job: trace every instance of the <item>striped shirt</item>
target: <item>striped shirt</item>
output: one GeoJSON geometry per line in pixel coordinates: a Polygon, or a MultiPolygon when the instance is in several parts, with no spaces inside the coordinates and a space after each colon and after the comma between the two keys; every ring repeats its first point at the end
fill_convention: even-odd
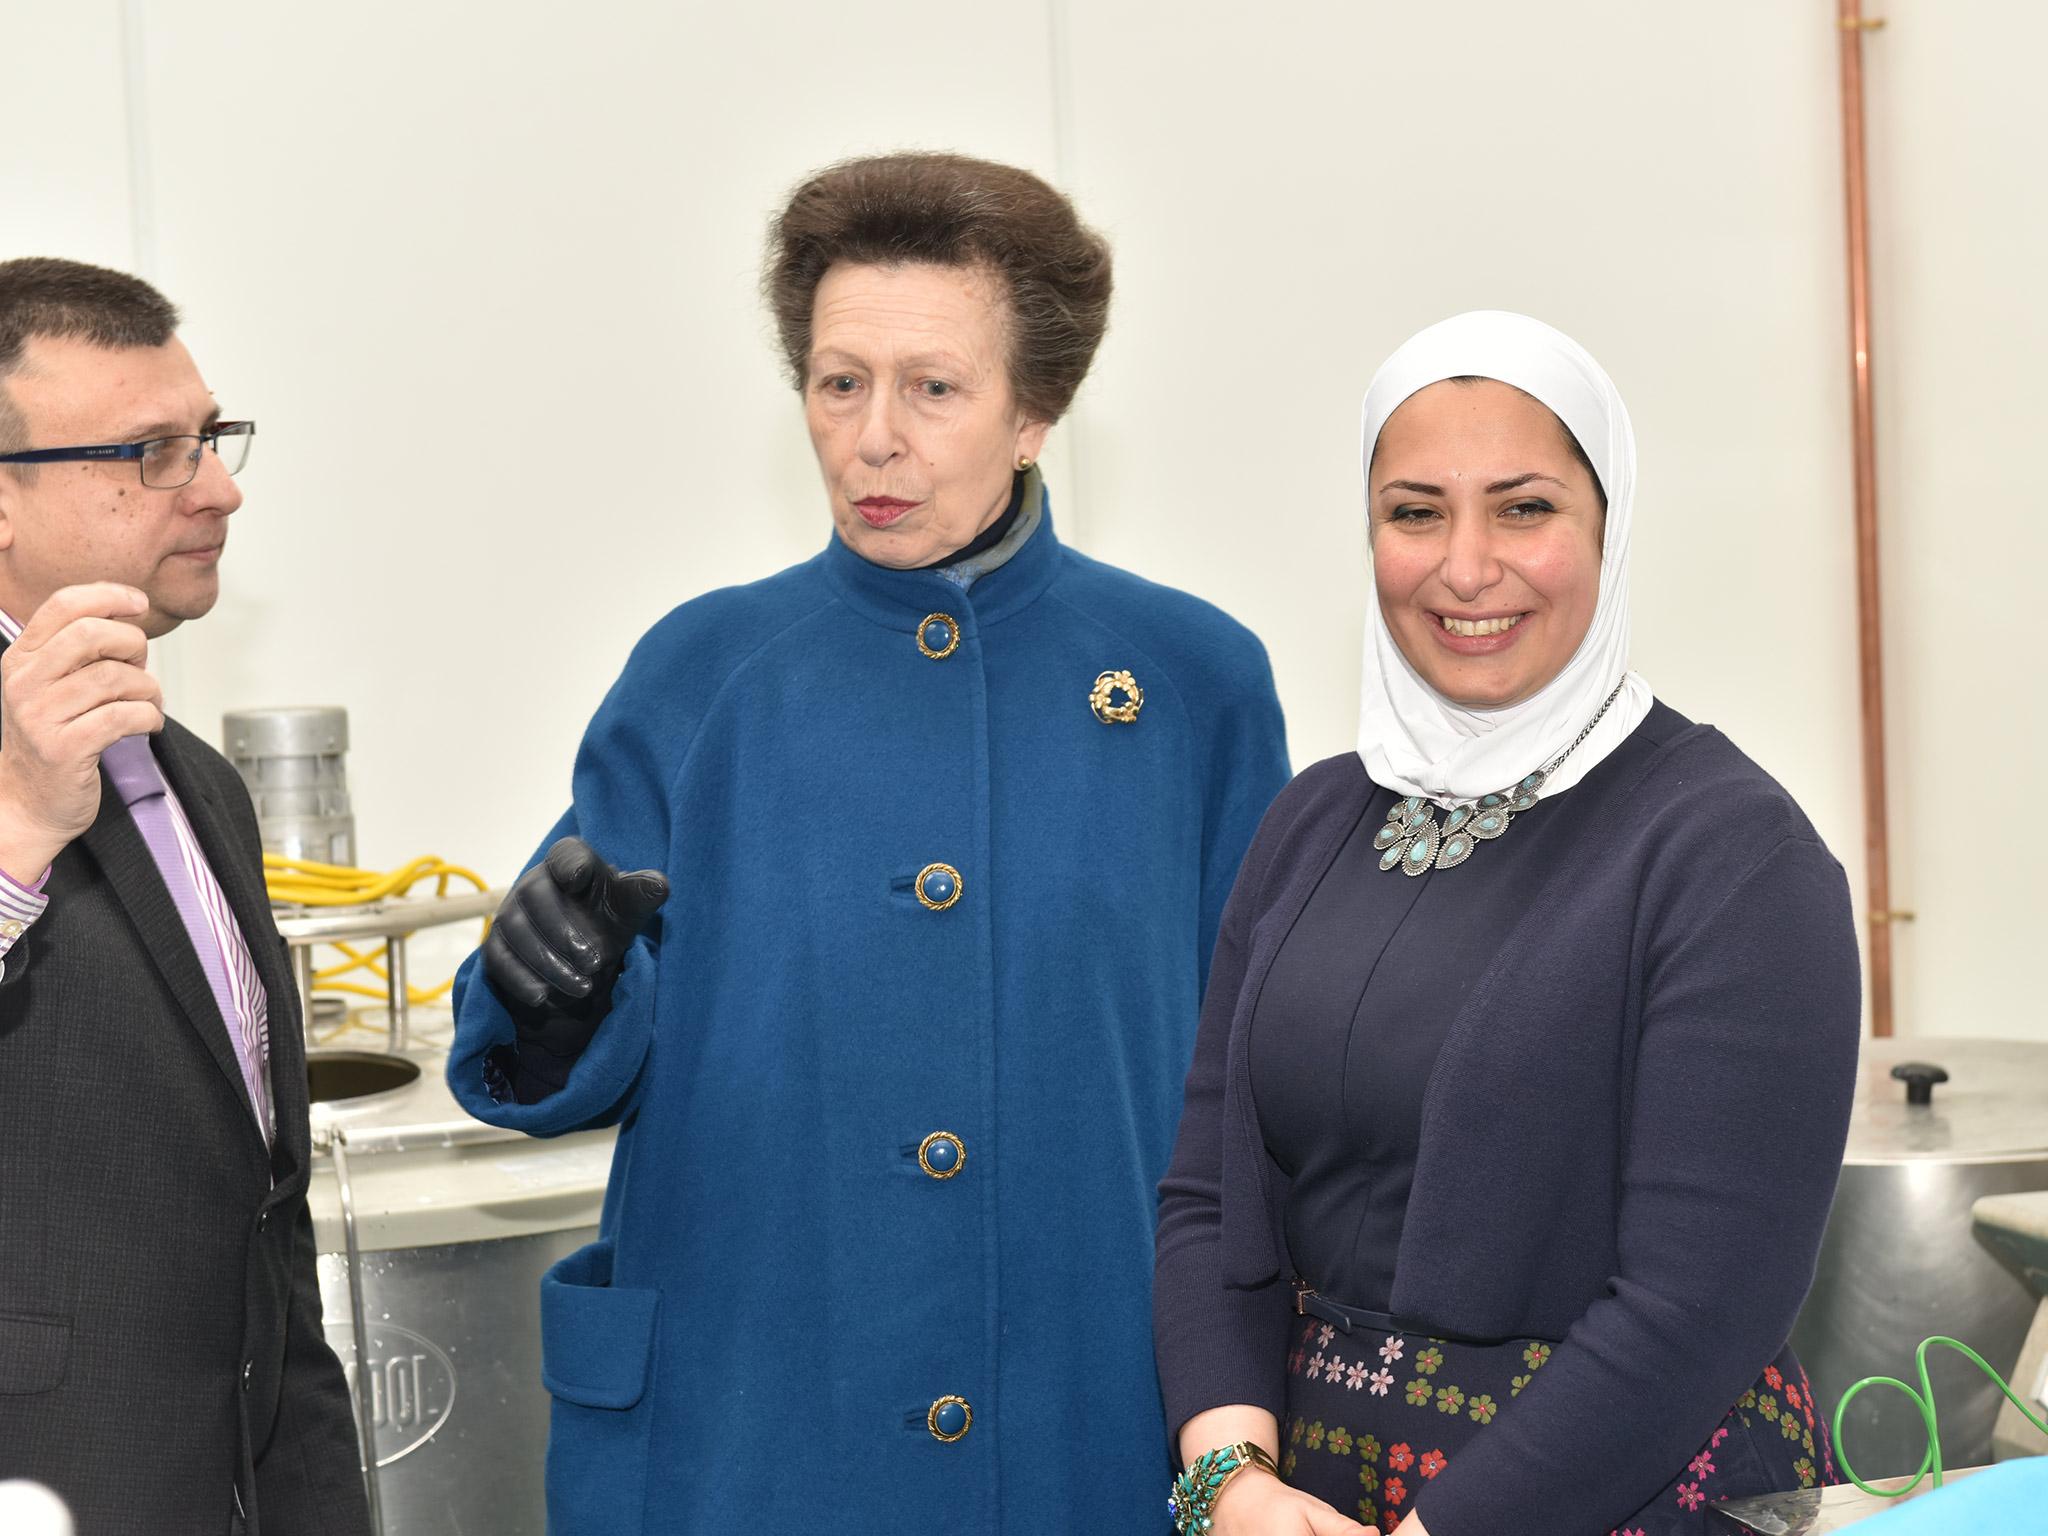
{"type": "MultiPolygon", "coordinates": [[[[30,884],[25,886],[5,871],[0,871],[0,980],[5,976],[5,956],[47,908],[48,898],[41,893],[51,871],[47,868],[30,884]]],[[[0,632],[10,645],[20,636],[20,625],[4,611],[0,609],[0,632]]]]}
{"type": "MultiPolygon", "coordinates": [[[[251,951],[176,793],[158,769],[146,738],[129,738],[110,749],[103,760],[120,787],[187,929],[235,1048],[247,1092],[267,1141],[274,1136],[275,1120],[268,1080],[268,997],[256,971],[251,951]],[[148,803],[160,787],[164,804],[161,818],[148,803]]],[[[47,908],[49,898],[41,892],[48,870],[29,888],[8,877],[0,874],[0,968],[6,951],[47,908]]],[[[20,624],[0,610],[0,631],[10,644],[19,638],[20,624]]]]}

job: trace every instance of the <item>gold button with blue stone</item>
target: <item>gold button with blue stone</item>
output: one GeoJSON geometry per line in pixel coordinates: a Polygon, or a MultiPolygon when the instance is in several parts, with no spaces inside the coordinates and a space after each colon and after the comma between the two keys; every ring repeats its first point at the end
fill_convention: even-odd
{"type": "Polygon", "coordinates": [[[930,613],[920,624],[917,633],[917,644],[924,655],[935,660],[946,659],[957,650],[959,643],[959,624],[955,618],[942,612],[930,613]]]}
{"type": "Polygon", "coordinates": [[[931,1434],[942,1443],[952,1443],[961,1439],[968,1433],[973,1421],[972,1408],[965,1399],[956,1395],[946,1395],[935,1400],[928,1411],[927,1424],[931,1434]]]}
{"type": "Polygon", "coordinates": [[[923,1171],[932,1178],[943,1181],[952,1178],[960,1172],[965,1160],[964,1142],[956,1135],[948,1131],[936,1131],[925,1137],[919,1148],[918,1161],[923,1171]]]}
{"type": "Polygon", "coordinates": [[[963,883],[959,871],[949,864],[933,862],[920,871],[914,884],[916,895],[922,905],[934,912],[947,910],[959,900],[963,883]]]}

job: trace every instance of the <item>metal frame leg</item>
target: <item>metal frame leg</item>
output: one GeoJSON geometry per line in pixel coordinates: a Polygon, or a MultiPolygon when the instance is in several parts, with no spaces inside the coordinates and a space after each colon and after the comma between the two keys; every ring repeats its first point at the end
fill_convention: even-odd
{"type": "Polygon", "coordinates": [[[389,1015],[388,1051],[395,1054],[405,1049],[409,1042],[409,990],[406,948],[409,935],[394,934],[388,937],[386,947],[387,992],[389,1015]]]}
{"type": "Polygon", "coordinates": [[[372,1402],[367,1326],[358,1235],[346,1151],[346,1131],[338,1126],[332,1130],[328,1146],[336,1171],[345,1241],[351,1319],[354,1332],[357,1367],[355,1401],[364,1481],[372,1529],[381,1536],[385,1529],[382,1517],[372,1402]]]}

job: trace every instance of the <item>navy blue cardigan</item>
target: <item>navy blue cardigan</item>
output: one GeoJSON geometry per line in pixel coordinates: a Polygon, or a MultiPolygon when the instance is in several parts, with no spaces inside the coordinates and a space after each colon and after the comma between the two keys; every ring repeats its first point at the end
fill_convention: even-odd
{"type": "MultiPolygon", "coordinates": [[[[1592,775],[1572,792],[1610,800],[1579,853],[1538,885],[1448,1034],[1425,1097],[1422,1142],[1395,1272],[1393,1312],[1427,1332],[1563,1339],[1538,1379],[1422,1493],[1417,1508],[1435,1536],[1604,1529],[1654,1495],[1785,1342],[1810,1283],[1846,1136],[1860,1029],[1858,954],[1843,871],[1784,790],[1719,734],[1658,705],[1640,728],[1663,739],[1628,775],[1592,775]]],[[[1281,1409],[1292,1292],[1280,1222],[1287,1178],[1267,1154],[1252,1102],[1245,1038],[1273,957],[1373,792],[1359,758],[1349,754],[1308,768],[1274,802],[1248,854],[1220,928],[1176,1152],[1162,1185],[1155,1276],[1155,1344],[1170,1427],[1223,1403],[1281,1409]]]]}

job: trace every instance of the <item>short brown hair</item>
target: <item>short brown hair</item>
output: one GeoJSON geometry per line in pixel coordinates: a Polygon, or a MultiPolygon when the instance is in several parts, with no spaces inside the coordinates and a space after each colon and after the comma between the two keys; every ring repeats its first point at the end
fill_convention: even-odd
{"type": "Polygon", "coordinates": [[[827,269],[839,262],[984,267],[1000,281],[1007,303],[1008,373],[1017,406],[1032,420],[1055,422],[1069,407],[1105,332],[1112,287],[1111,255],[1106,240],[1082,224],[1069,199],[1035,175],[1015,167],[953,154],[901,153],[840,162],[803,181],[771,224],[763,283],[793,381],[802,390],[809,361],[814,294],[827,269]]]}
{"type": "Polygon", "coordinates": [[[165,346],[180,323],[177,309],[149,283],[127,274],[59,258],[29,257],[0,262],[0,453],[26,449],[27,423],[7,391],[4,381],[21,367],[28,342],[33,339],[74,339],[107,349],[165,346]]]}

